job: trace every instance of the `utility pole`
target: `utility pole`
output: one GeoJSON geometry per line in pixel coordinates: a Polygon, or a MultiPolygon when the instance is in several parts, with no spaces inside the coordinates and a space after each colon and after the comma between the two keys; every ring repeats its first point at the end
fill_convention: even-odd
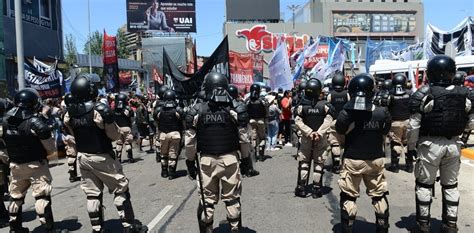
{"type": "Polygon", "coordinates": [[[290,6],[289,4],[288,9],[292,11],[292,17],[293,29],[295,29],[295,11],[301,6],[293,4],[291,5],[290,6]]]}
{"type": "Polygon", "coordinates": [[[89,73],[92,74],[92,62],[91,55],[92,57],[91,50],[91,35],[90,13],[90,0],[87,0],[87,4],[88,8],[87,13],[88,11],[88,35],[89,41],[88,50],[89,54],[88,58],[89,62],[89,73]]]}
{"type": "Polygon", "coordinates": [[[14,4],[15,10],[15,24],[16,38],[17,60],[17,70],[18,68],[17,77],[18,86],[19,90],[26,88],[25,87],[24,63],[24,57],[23,36],[22,14],[22,0],[15,0],[14,4]]]}

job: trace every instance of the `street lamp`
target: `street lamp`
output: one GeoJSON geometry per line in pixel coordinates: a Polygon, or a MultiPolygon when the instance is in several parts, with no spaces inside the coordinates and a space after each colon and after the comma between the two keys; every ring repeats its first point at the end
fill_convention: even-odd
{"type": "Polygon", "coordinates": [[[298,8],[299,9],[300,6],[298,5],[293,4],[288,6],[287,6],[289,10],[293,11],[292,12],[292,15],[293,29],[295,29],[295,12],[298,8]]]}

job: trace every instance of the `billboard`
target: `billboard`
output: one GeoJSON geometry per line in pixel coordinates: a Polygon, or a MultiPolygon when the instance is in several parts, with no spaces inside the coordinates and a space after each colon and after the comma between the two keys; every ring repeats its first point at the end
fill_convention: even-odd
{"type": "Polygon", "coordinates": [[[149,30],[153,31],[172,32],[196,32],[196,25],[195,18],[196,20],[195,7],[195,0],[127,0],[127,27],[129,32],[147,31],[149,30]]]}
{"type": "Polygon", "coordinates": [[[336,36],[354,36],[362,34],[366,35],[368,33],[378,33],[382,34],[386,33],[404,35],[411,35],[415,33],[416,20],[415,19],[415,13],[402,13],[398,14],[386,13],[351,13],[341,12],[339,13],[333,13],[333,31],[336,36]]]}
{"type": "Polygon", "coordinates": [[[280,4],[279,0],[226,0],[226,19],[230,21],[237,20],[251,20],[249,21],[258,20],[280,20],[280,4]]]}

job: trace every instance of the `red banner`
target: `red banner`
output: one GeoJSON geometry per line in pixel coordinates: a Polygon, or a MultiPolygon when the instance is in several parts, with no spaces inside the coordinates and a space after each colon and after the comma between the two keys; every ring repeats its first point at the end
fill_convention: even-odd
{"type": "Polygon", "coordinates": [[[103,63],[104,67],[103,72],[106,84],[106,89],[110,91],[119,92],[119,83],[118,64],[116,38],[115,36],[110,36],[104,31],[102,50],[103,50],[103,63]]]}
{"type": "Polygon", "coordinates": [[[327,59],[328,57],[328,45],[322,45],[320,44],[317,49],[317,52],[315,56],[311,57],[305,58],[304,64],[304,68],[307,69],[311,69],[318,63],[320,59],[327,59]]]}
{"type": "Polygon", "coordinates": [[[231,76],[230,82],[234,85],[240,90],[247,90],[253,83],[253,77],[254,71],[253,73],[254,63],[253,54],[247,53],[243,54],[232,51],[229,51],[230,78],[231,76]]]}

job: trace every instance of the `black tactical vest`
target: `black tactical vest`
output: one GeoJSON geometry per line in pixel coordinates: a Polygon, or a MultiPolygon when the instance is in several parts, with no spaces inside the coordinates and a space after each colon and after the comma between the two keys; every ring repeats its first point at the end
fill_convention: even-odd
{"type": "Polygon", "coordinates": [[[129,116],[125,115],[124,111],[127,110],[131,111],[131,109],[128,109],[124,108],[119,110],[117,109],[115,109],[114,113],[114,117],[116,124],[120,127],[131,127],[132,124],[131,119],[129,116]]]}
{"type": "Polygon", "coordinates": [[[385,125],[386,115],[383,107],[376,106],[373,112],[365,111],[349,110],[354,123],[354,129],[349,132],[345,137],[345,144],[344,157],[346,158],[362,160],[373,160],[384,156],[383,147],[384,142],[383,140],[385,125]]]}
{"type": "Polygon", "coordinates": [[[304,124],[310,127],[313,131],[317,131],[322,124],[323,124],[325,116],[326,116],[325,109],[325,101],[319,101],[316,105],[312,106],[311,104],[302,103],[302,111],[301,115],[304,124]]]}
{"type": "Polygon", "coordinates": [[[42,144],[40,139],[35,135],[31,131],[31,122],[33,118],[22,120],[18,118],[11,117],[7,117],[3,119],[3,139],[5,142],[8,155],[10,161],[20,164],[25,163],[36,161],[40,161],[47,158],[47,153],[42,144]]]}
{"type": "Polygon", "coordinates": [[[182,122],[176,115],[176,109],[172,108],[162,108],[162,109],[159,114],[158,127],[159,131],[164,133],[168,133],[176,131],[181,132],[182,130],[182,122]]]}
{"type": "Polygon", "coordinates": [[[466,99],[468,96],[468,89],[460,86],[456,86],[451,90],[447,90],[444,87],[432,86],[430,88],[434,101],[434,105],[432,111],[423,115],[420,131],[420,135],[427,136],[444,136],[449,137],[461,135],[465,128],[469,117],[465,110],[466,103],[466,99]]]}
{"type": "Polygon", "coordinates": [[[266,116],[266,112],[264,104],[261,99],[254,100],[256,101],[250,100],[249,103],[247,105],[247,111],[249,115],[250,119],[258,119],[265,118],[266,116]]]}
{"type": "Polygon", "coordinates": [[[402,121],[406,120],[410,118],[410,110],[409,103],[410,97],[407,93],[403,95],[394,95],[391,101],[389,108],[388,108],[390,113],[392,117],[392,121],[402,121]]]}
{"type": "Polygon", "coordinates": [[[69,124],[73,131],[76,143],[77,151],[85,153],[94,154],[107,153],[113,150],[111,140],[107,136],[104,130],[99,128],[96,124],[93,119],[94,115],[94,110],[88,112],[83,115],[77,116],[71,116],[69,124]]]}
{"type": "Polygon", "coordinates": [[[240,149],[239,141],[238,124],[232,117],[229,112],[230,108],[226,108],[222,107],[218,108],[213,108],[209,107],[208,103],[203,103],[199,113],[197,125],[197,150],[204,154],[219,155],[229,153],[240,149]]]}
{"type": "Polygon", "coordinates": [[[343,108],[345,104],[348,100],[347,90],[339,91],[335,91],[335,90],[330,93],[331,95],[331,105],[334,106],[335,111],[335,115],[336,117],[343,108]]]}

